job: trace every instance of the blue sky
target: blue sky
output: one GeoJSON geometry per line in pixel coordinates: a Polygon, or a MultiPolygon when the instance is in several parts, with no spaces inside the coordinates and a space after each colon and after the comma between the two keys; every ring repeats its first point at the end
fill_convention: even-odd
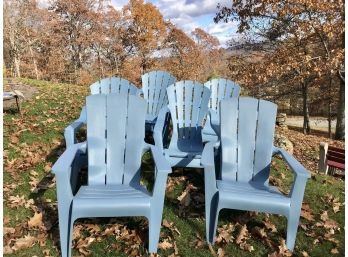
{"type": "MultiPolygon", "coordinates": [[[[218,3],[225,5],[230,5],[232,1],[228,0],[213,1],[215,0],[146,0],[144,1],[153,3],[161,12],[165,19],[170,19],[172,23],[173,23],[183,30],[189,35],[197,26],[203,29],[207,32],[215,36],[219,39],[221,45],[224,46],[229,39],[236,36],[237,24],[232,22],[226,23],[222,22],[217,24],[213,22],[217,9],[216,7],[218,3]]],[[[124,5],[128,3],[128,0],[111,0],[112,4],[116,9],[120,10],[124,5]]]]}

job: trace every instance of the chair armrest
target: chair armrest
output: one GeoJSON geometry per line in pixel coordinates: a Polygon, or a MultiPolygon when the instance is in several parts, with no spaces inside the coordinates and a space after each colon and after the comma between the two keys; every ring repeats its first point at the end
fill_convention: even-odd
{"type": "Polygon", "coordinates": [[[204,168],[205,192],[207,196],[212,197],[217,191],[216,182],[215,167],[214,156],[215,142],[210,142],[205,145],[203,151],[201,160],[201,164],[204,168]]]}
{"type": "Polygon", "coordinates": [[[274,147],[273,152],[273,154],[280,154],[290,167],[291,169],[294,173],[294,181],[291,190],[289,194],[291,207],[291,212],[300,211],[302,204],[303,199],[306,185],[308,179],[311,176],[309,172],[291,155],[285,150],[280,148],[274,147]]]}
{"type": "Polygon", "coordinates": [[[303,166],[300,162],[299,162],[291,155],[285,150],[277,147],[274,147],[273,150],[273,155],[278,154],[280,154],[290,167],[293,172],[298,176],[304,177],[306,178],[310,178],[311,175],[310,174],[303,166]]]}
{"type": "Polygon", "coordinates": [[[154,146],[151,146],[151,152],[154,160],[156,172],[155,173],[155,181],[152,194],[155,203],[163,199],[166,187],[166,183],[168,174],[172,171],[169,163],[165,158],[163,154],[158,147],[154,146]]]}
{"type": "Polygon", "coordinates": [[[65,128],[64,135],[66,143],[66,146],[67,148],[76,143],[76,134],[79,129],[86,123],[87,118],[86,117],[86,107],[84,106],[80,114],[80,117],[72,123],[67,127],[65,128]]]}
{"type": "Polygon", "coordinates": [[[210,122],[211,122],[212,127],[218,125],[219,125],[220,121],[219,123],[219,113],[216,111],[212,109],[209,109],[210,122]]]}
{"type": "Polygon", "coordinates": [[[78,171],[78,165],[73,165],[75,160],[79,157],[79,153],[86,153],[86,143],[81,143],[79,144],[75,144],[68,148],[59,158],[55,163],[52,168],[52,172],[56,175],[56,183],[58,198],[60,198],[68,200],[73,198],[73,192],[76,186],[73,178],[72,179],[73,172],[75,177],[75,172],[78,171]]]}
{"type": "Polygon", "coordinates": [[[151,144],[151,151],[154,161],[157,171],[157,172],[162,173],[171,173],[172,171],[171,167],[169,163],[165,158],[163,154],[157,146],[152,146],[151,144]]]}
{"type": "Polygon", "coordinates": [[[73,162],[75,158],[78,153],[86,153],[86,144],[85,142],[83,143],[75,144],[65,150],[55,163],[52,168],[52,172],[57,175],[64,174],[69,171],[73,162]]]}
{"type": "Polygon", "coordinates": [[[142,155],[143,155],[150,150],[152,145],[145,142],[144,143],[143,150],[142,151],[142,155]]]}
{"type": "Polygon", "coordinates": [[[214,156],[214,150],[216,142],[210,142],[206,144],[203,150],[201,160],[201,164],[204,168],[209,167],[211,167],[215,169],[214,156]]]}
{"type": "Polygon", "coordinates": [[[168,107],[163,107],[160,111],[158,115],[156,123],[154,128],[153,135],[155,143],[156,146],[160,148],[159,149],[163,151],[164,150],[163,139],[163,131],[166,125],[166,117],[169,112],[169,111],[168,107]]]}

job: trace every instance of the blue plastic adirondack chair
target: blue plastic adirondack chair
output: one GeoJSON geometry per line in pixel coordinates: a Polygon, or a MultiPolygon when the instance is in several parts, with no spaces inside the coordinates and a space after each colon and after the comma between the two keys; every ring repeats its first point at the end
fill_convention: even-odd
{"type": "MultiPolygon", "coordinates": [[[[161,71],[153,71],[142,75],[142,90],[143,96],[147,101],[147,107],[146,124],[145,131],[152,133],[160,110],[164,107],[168,105],[167,90],[166,92],[167,87],[175,82],[176,78],[169,73],[165,71],[161,71]]],[[[169,117],[167,118],[166,126],[169,126],[168,121],[169,117]]]]}
{"type": "Polygon", "coordinates": [[[219,211],[224,208],[280,214],[286,216],[288,220],[287,239],[287,247],[293,251],[296,236],[304,193],[307,180],[310,176],[309,172],[291,155],[284,150],[273,146],[276,112],[277,106],[271,102],[249,98],[235,98],[228,100],[222,100],[220,108],[220,117],[221,121],[220,132],[221,141],[220,156],[220,169],[216,171],[220,176],[216,180],[214,160],[214,142],[207,143],[202,154],[202,165],[204,166],[205,186],[206,220],[206,236],[209,243],[214,243],[219,211]],[[271,160],[273,154],[280,154],[294,172],[295,181],[289,195],[285,195],[279,192],[277,188],[268,184],[271,160]]]}
{"type": "Polygon", "coordinates": [[[201,167],[200,160],[203,149],[202,136],[202,126],[203,120],[207,113],[208,109],[208,103],[210,95],[210,90],[198,82],[186,80],[184,81],[177,82],[167,88],[167,92],[169,103],[167,107],[162,108],[157,120],[154,131],[154,135],[155,145],[162,148],[166,158],[170,162],[171,166],[182,167],[201,167]],[[170,112],[173,128],[172,135],[168,149],[163,149],[162,132],[165,125],[165,119],[168,112],[170,112]]]}
{"type": "MultiPolygon", "coordinates": [[[[91,95],[98,94],[121,93],[125,94],[134,95],[140,95],[140,90],[133,84],[127,80],[119,77],[109,77],[111,78],[106,78],[98,81],[94,83],[90,86],[91,95]]],[[[70,124],[65,130],[64,135],[66,143],[66,147],[70,146],[77,142],[76,138],[76,134],[79,129],[86,123],[86,112],[85,107],[83,107],[79,118],[70,124]]]]}
{"type": "Polygon", "coordinates": [[[63,257],[71,257],[72,234],[74,221],[79,218],[101,217],[144,216],[149,220],[149,252],[156,252],[159,239],[167,175],[171,170],[170,166],[158,148],[148,145],[144,142],[145,130],[146,101],[140,97],[114,93],[107,95],[103,94],[88,96],[86,100],[87,132],[87,139],[88,151],[85,143],[75,144],[68,148],[53,166],[52,170],[56,174],[61,251],[63,257]],[[151,147],[152,154],[156,167],[156,178],[152,194],[148,192],[140,183],[140,170],[142,153],[151,147]],[[75,195],[75,187],[76,183],[72,183],[73,187],[69,187],[71,179],[76,178],[87,151],[88,157],[88,185],[81,186],[75,195]]]}
{"type": "Polygon", "coordinates": [[[208,81],[203,85],[211,90],[211,95],[208,106],[209,106],[210,115],[208,116],[202,132],[203,142],[213,141],[217,141],[218,138],[211,124],[215,126],[219,126],[219,104],[221,100],[230,98],[239,97],[240,91],[240,86],[234,82],[230,80],[224,79],[213,79],[208,81]]]}

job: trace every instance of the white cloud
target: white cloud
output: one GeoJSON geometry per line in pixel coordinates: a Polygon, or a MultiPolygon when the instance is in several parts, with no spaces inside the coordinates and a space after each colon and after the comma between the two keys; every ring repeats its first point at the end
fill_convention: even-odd
{"type": "Polygon", "coordinates": [[[112,0],[111,3],[113,7],[117,10],[121,10],[124,6],[124,5],[128,4],[129,1],[127,0],[112,0]]]}
{"type": "MultiPolygon", "coordinates": [[[[188,15],[192,17],[196,17],[207,14],[216,14],[218,1],[209,0],[159,0],[156,4],[166,18],[174,18],[184,14],[188,15]]],[[[227,0],[219,1],[223,6],[231,3],[227,0]]]]}

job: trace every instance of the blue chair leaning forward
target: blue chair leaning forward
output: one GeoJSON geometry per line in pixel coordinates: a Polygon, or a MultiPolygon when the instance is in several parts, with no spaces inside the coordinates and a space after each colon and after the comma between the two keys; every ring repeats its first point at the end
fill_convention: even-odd
{"type": "Polygon", "coordinates": [[[203,120],[207,113],[208,109],[208,103],[210,95],[210,90],[198,82],[185,80],[187,81],[183,81],[177,82],[167,88],[167,92],[169,103],[167,107],[162,108],[157,120],[154,131],[154,135],[155,145],[161,148],[164,153],[166,158],[172,167],[201,167],[200,160],[203,149],[202,135],[201,131],[202,131],[203,120]],[[163,141],[162,132],[165,125],[165,118],[168,113],[170,113],[173,129],[170,144],[166,150],[163,146],[163,141]]]}
{"type": "Polygon", "coordinates": [[[219,211],[224,208],[280,214],[286,216],[288,221],[286,246],[292,251],[294,247],[304,193],[307,180],[311,175],[295,158],[284,150],[273,146],[273,140],[277,105],[270,102],[251,98],[237,98],[228,100],[222,100],[220,108],[220,116],[221,122],[220,131],[217,131],[221,139],[220,152],[220,164],[221,168],[217,170],[218,178],[216,178],[214,160],[214,143],[210,142],[205,146],[202,156],[202,165],[204,166],[206,215],[206,236],[209,243],[214,243],[219,211]],[[292,170],[294,174],[294,183],[289,195],[284,195],[275,187],[268,185],[271,161],[273,154],[280,154],[292,170]]]}
{"type": "Polygon", "coordinates": [[[213,79],[206,82],[204,86],[210,89],[211,93],[210,99],[208,104],[209,110],[209,114],[207,117],[206,122],[203,128],[202,132],[203,142],[213,141],[217,141],[218,137],[215,132],[215,131],[212,127],[212,123],[215,127],[220,125],[219,118],[219,104],[221,100],[226,99],[239,97],[240,91],[240,86],[234,82],[230,80],[219,78],[221,79],[213,79]]]}
{"type": "Polygon", "coordinates": [[[61,251],[63,257],[71,257],[71,251],[73,224],[75,220],[81,218],[104,217],[137,216],[145,216],[149,222],[149,252],[156,253],[159,239],[167,176],[171,172],[171,168],[159,149],[144,142],[145,130],[146,101],[140,97],[129,95],[112,93],[107,95],[103,94],[88,96],[86,100],[87,134],[88,151],[85,143],[74,144],[66,150],[54,165],[52,169],[56,176],[57,186],[58,207],[61,251]],[[151,150],[155,165],[156,178],[152,192],[148,192],[140,183],[140,176],[141,158],[144,150],[151,150]],[[88,157],[88,184],[76,189],[76,178],[80,168],[86,160],[84,157],[86,152],[88,157]]]}
{"type": "MultiPolygon", "coordinates": [[[[90,91],[92,95],[97,94],[104,94],[117,93],[133,95],[140,95],[140,90],[133,84],[127,80],[119,77],[111,77],[109,78],[105,78],[94,83],[90,87],[90,91]]],[[[64,134],[66,145],[66,147],[69,147],[77,142],[76,137],[77,132],[82,126],[86,124],[87,117],[86,116],[86,111],[85,106],[81,109],[80,117],[69,125],[65,130],[64,134]]]]}

